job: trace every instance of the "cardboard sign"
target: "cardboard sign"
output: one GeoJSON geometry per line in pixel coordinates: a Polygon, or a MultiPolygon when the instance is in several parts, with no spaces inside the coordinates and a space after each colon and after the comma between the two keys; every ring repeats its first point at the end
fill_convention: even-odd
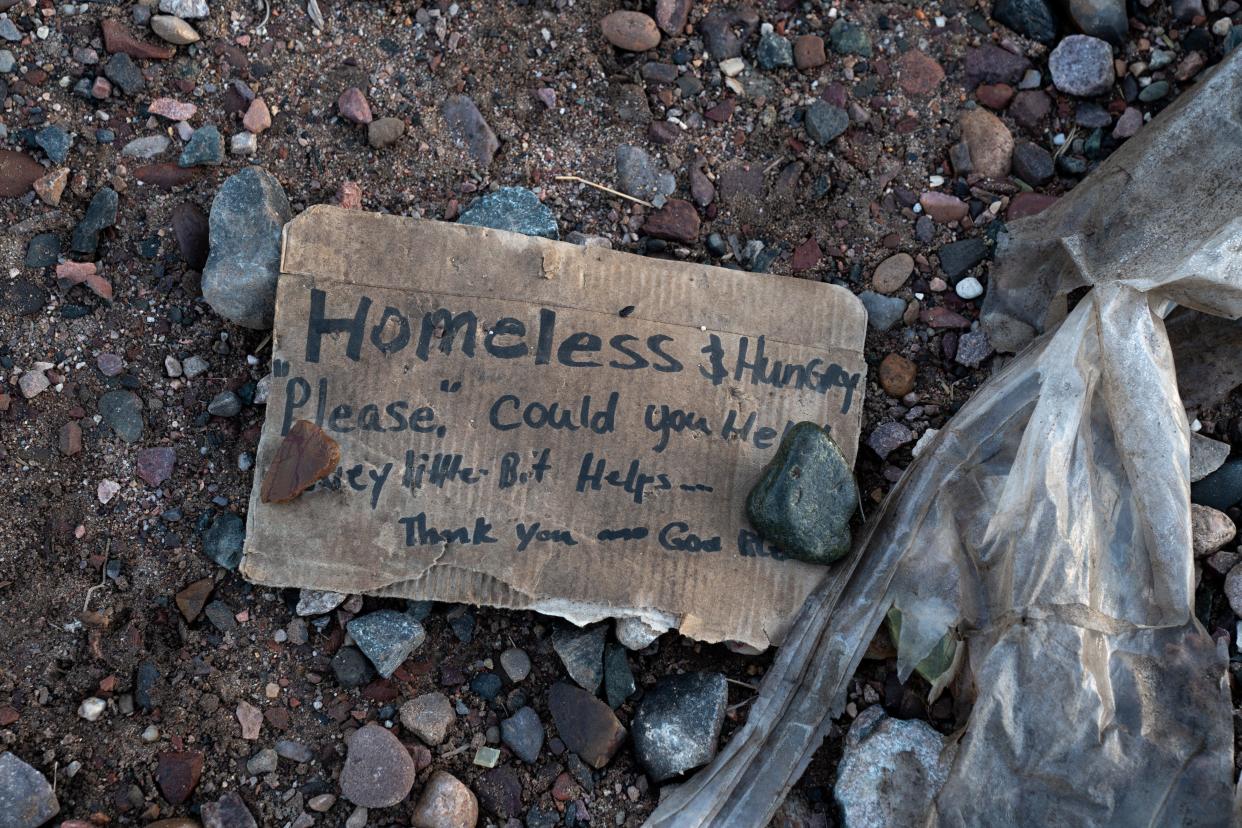
{"type": "Polygon", "coordinates": [[[745,520],[744,499],[788,426],[810,419],[829,427],[851,464],[856,450],[865,385],[865,310],[848,290],[818,283],[660,260],[475,227],[313,207],[286,226],[276,312],[271,393],[257,458],[242,572],[255,583],[532,609],[582,622],[631,615],[706,641],[735,640],[761,647],[780,642],[792,614],[826,570],[786,559],[756,536],[745,520]],[[316,422],[341,444],[337,471],[289,504],[260,503],[260,483],[282,437],[300,418],[316,422]]]}

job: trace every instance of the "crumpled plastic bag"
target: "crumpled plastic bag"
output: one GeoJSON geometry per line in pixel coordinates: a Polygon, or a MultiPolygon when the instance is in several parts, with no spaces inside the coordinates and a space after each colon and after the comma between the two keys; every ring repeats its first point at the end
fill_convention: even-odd
{"type": "MultiPolygon", "coordinates": [[[[902,610],[898,671],[904,680],[949,630],[966,644],[959,683],[974,689],[975,703],[947,782],[926,817],[928,826],[1081,825],[1230,825],[1234,806],[1232,726],[1225,653],[1195,620],[1189,501],[1189,429],[1164,319],[1177,305],[1229,321],[1242,316],[1242,50],[1238,49],[1053,207],[1012,224],[998,252],[984,309],[986,328],[1002,351],[1031,343],[981,388],[913,462],[866,528],[851,556],[808,599],[765,679],[746,724],[707,768],[664,798],[647,825],[765,825],[804,769],[844,702],[849,681],[889,607],[902,610]]],[[[1205,384],[1220,386],[1237,370],[1235,358],[1191,363],[1205,384]]],[[[1228,322],[1211,326],[1213,337],[1237,330],[1228,322]]]]}

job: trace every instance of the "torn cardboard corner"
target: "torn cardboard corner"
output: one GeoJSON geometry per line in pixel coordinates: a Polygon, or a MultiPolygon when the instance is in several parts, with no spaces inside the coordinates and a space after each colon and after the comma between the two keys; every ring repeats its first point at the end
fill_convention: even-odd
{"type": "Polygon", "coordinates": [[[583,623],[607,617],[633,617],[707,641],[733,640],[761,648],[780,641],[793,615],[827,569],[784,559],[745,523],[743,501],[789,425],[809,419],[828,427],[851,464],[855,456],[865,387],[865,311],[849,291],[829,285],[647,258],[473,227],[314,207],[286,226],[275,321],[272,389],[258,453],[242,572],[255,583],[539,610],[583,623]],[[285,433],[300,419],[313,420],[340,444],[341,459],[335,472],[291,503],[261,503],[260,484],[285,433]]]}

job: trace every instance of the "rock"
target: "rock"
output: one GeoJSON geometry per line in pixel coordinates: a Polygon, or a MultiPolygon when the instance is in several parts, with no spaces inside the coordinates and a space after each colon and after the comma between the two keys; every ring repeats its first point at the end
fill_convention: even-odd
{"type": "MultiPolygon", "coordinates": [[[[364,654],[366,654],[382,677],[388,678],[409,655],[422,644],[427,635],[421,624],[407,615],[391,610],[380,610],[370,614],[352,619],[346,626],[348,631],[364,654]]],[[[356,804],[367,804],[356,800],[356,804]]]]}
{"type": "Polygon", "coordinates": [[[959,338],[955,360],[960,364],[972,368],[976,367],[992,355],[993,351],[987,333],[981,330],[964,333],[959,338]]]}
{"type": "Polygon", "coordinates": [[[299,594],[299,598],[295,611],[298,616],[314,616],[323,615],[332,611],[345,601],[348,596],[341,593],[326,591],[306,589],[302,589],[299,594]]]}
{"type": "Polygon", "coordinates": [[[24,373],[19,380],[19,387],[24,398],[31,399],[50,388],[51,383],[42,370],[32,370],[24,373]]]}
{"type": "Polygon", "coordinates": [[[212,416],[225,417],[233,417],[239,413],[242,405],[241,401],[234,392],[226,390],[216,395],[208,404],[207,410],[212,416]]]}
{"type": "Polygon", "coordinates": [[[241,731],[241,736],[244,740],[253,741],[259,738],[263,722],[262,712],[255,706],[244,700],[239,700],[235,712],[241,731]]]}
{"type": "Polygon", "coordinates": [[[796,68],[803,71],[817,68],[827,63],[824,40],[819,35],[808,34],[797,37],[793,45],[793,55],[796,68]]]}
{"type": "Polygon", "coordinates": [[[203,550],[206,555],[220,566],[233,571],[237,569],[241,557],[245,536],[245,523],[239,516],[229,511],[217,516],[203,535],[203,550]]]}
{"type": "Polygon", "coordinates": [[[942,271],[951,280],[962,275],[987,258],[987,246],[983,239],[974,238],[961,240],[944,245],[937,251],[942,271]]]}
{"type": "Polygon", "coordinates": [[[672,174],[666,170],[660,169],[647,152],[639,147],[628,145],[619,145],[616,150],[617,188],[626,194],[652,202],[658,207],[663,205],[665,197],[673,192],[677,185],[672,174]]]}
{"type": "Polygon", "coordinates": [[[15,198],[25,195],[31,188],[36,180],[45,174],[45,168],[29,156],[23,153],[0,148],[0,198],[15,198]]]}
{"type": "Polygon", "coordinates": [[[543,726],[536,712],[530,706],[523,706],[511,717],[501,721],[501,737],[503,742],[517,756],[529,765],[537,762],[544,738],[543,726]]]}
{"type": "Polygon", "coordinates": [[[1173,0],[1171,5],[1174,18],[1181,23],[1188,23],[1193,22],[1194,18],[1206,15],[1203,0],[1173,0]]]}
{"type": "Polygon", "coordinates": [[[262,97],[256,97],[250,103],[242,120],[243,126],[247,132],[258,135],[271,127],[272,121],[270,110],[262,97]]]}
{"type": "Polygon", "coordinates": [[[192,202],[182,202],[173,211],[171,218],[173,229],[183,260],[193,269],[200,270],[205,266],[209,253],[209,226],[207,217],[199,207],[192,202]]]}
{"type": "Polygon", "coordinates": [[[584,629],[569,626],[558,628],[552,636],[552,646],[564,665],[570,677],[580,686],[594,694],[599,688],[603,677],[603,654],[607,628],[603,624],[584,629]]]}
{"type": "Polygon", "coordinates": [[[186,623],[193,623],[201,613],[211,594],[214,584],[212,578],[207,577],[192,582],[177,593],[174,600],[186,623]]]}
{"type": "Polygon", "coordinates": [[[887,422],[876,426],[868,440],[868,446],[883,460],[887,459],[889,454],[901,446],[914,441],[915,436],[906,426],[895,422],[887,422]]]}
{"type": "Polygon", "coordinates": [[[342,647],[332,658],[331,665],[338,683],[341,687],[348,688],[362,686],[370,682],[374,676],[374,671],[370,663],[360,650],[354,647],[342,647]]]}
{"type": "Polygon", "coordinates": [[[638,760],[652,781],[659,783],[707,763],[715,756],[727,705],[727,683],[723,674],[696,672],[662,678],[646,692],[635,713],[633,721],[634,747],[638,760]]]}
{"type": "Polygon", "coordinates": [[[813,140],[822,145],[826,145],[845,132],[849,125],[849,116],[846,110],[827,103],[821,100],[817,100],[805,111],[804,124],[808,136],[813,140]]]}
{"type": "Polygon", "coordinates": [[[12,72],[16,63],[16,59],[11,50],[0,50],[0,74],[8,74],[12,72]]]}
{"type": "Polygon", "coordinates": [[[75,421],[68,421],[62,427],[58,436],[58,448],[63,456],[72,456],[82,451],[82,433],[81,426],[75,421]]]}
{"type": "Polygon", "coordinates": [[[1225,580],[1224,591],[1231,608],[1235,616],[1242,617],[1242,564],[1236,564],[1228,573],[1225,580]]]}
{"type": "Polygon", "coordinates": [[[299,742],[290,740],[278,740],[274,746],[277,753],[280,757],[296,763],[308,763],[315,757],[310,749],[299,742]]]}
{"type": "Polygon", "coordinates": [[[449,728],[455,723],[456,715],[452,704],[446,696],[438,691],[421,695],[405,703],[400,710],[400,718],[403,725],[431,747],[439,746],[446,739],[449,728]]]}
{"type": "Polygon", "coordinates": [[[1012,171],[1020,179],[1033,186],[1043,186],[1052,180],[1055,174],[1055,165],[1051,154],[1041,146],[1030,142],[1023,142],[1015,146],[1012,157],[1012,171]]]}
{"type": "Polygon", "coordinates": [[[210,253],[203,271],[202,287],[204,298],[220,316],[244,327],[259,329],[270,328],[273,320],[276,284],[279,274],[281,230],[292,215],[289,202],[278,181],[260,167],[249,167],[229,177],[219,189],[212,204],[209,221],[210,253]]]}
{"type": "Polygon", "coordinates": [[[1017,84],[1031,65],[1028,59],[992,44],[985,45],[967,50],[963,63],[967,88],[973,91],[979,84],[990,83],[1007,83],[1011,85],[1017,84]]]}
{"type": "Polygon", "coordinates": [[[176,45],[186,45],[200,41],[200,36],[191,24],[173,15],[153,15],[150,21],[151,29],[158,37],[167,42],[176,45]]]}
{"type": "Polygon", "coordinates": [[[459,223],[557,240],[559,235],[556,219],[550,209],[542,203],[533,191],[517,187],[503,187],[486,194],[475,200],[458,218],[459,223]]]}
{"type": "Polygon", "coordinates": [[[1196,558],[1206,557],[1217,551],[1233,540],[1236,534],[1236,527],[1232,519],[1224,513],[1213,508],[1192,503],[1191,511],[1192,545],[1193,553],[1196,558]]]}
{"type": "Polygon", "coordinates": [[[383,149],[394,144],[404,135],[405,125],[402,120],[391,117],[386,117],[371,122],[368,126],[368,144],[375,149],[383,149]]]}
{"type": "Polygon", "coordinates": [[[703,38],[709,54],[716,62],[740,56],[745,42],[752,36],[759,25],[759,14],[748,6],[731,7],[716,6],[697,24],[698,32],[703,38]]]}
{"type": "Polygon", "coordinates": [[[6,828],[39,828],[59,813],[60,807],[54,790],[43,774],[11,752],[0,753],[0,823],[6,828]]]}
{"type": "Polygon", "coordinates": [[[113,297],[111,283],[104,277],[98,274],[98,266],[93,262],[76,262],[68,261],[56,265],[56,280],[59,287],[66,291],[72,287],[84,283],[94,294],[110,302],[113,297]]]}
{"type": "Polygon", "coordinates": [[[692,0],[656,0],[655,15],[656,22],[661,30],[670,35],[679,35],[683,33],[687,22],[692,0]]]}
{"type": "Polygon", "coordinates": [[[278,756],[274,750],[270,748],[263,748],[246,762],[246,767],[247,771],[250,775],[259,776],[274,772],[278,766],[278,756]]]}
{"type": "Polygon", "coordinates": [[[1115,124],[1112,134],[1114,138],[1121,139],[1129,138],[1136,134],[1143,125],[1143,113],[1135,107],[1127,107],[1115,124]]]}
{"type": "Polygon", "coordinates": [[[17,27],[8,14],[0,14],[0,37],[11,42],[19,42],[23,39],[23,34],[17,27]]]}
{"type": "Polygon", "coordinates": [[[869,329],[881,332],[886,331],[902,319],[906,306],[906,301],[899,298],[886,296],[872,291],[864,291],[857,295],[867,311],[868,316],[867,323],[869,329]]]}
{"type": "Polygon", "coordinates": [[[1129,33],[1129,27],[1125,0],[1069,0],[1068,7],[1070,18],[1085,35],[1103,39],[1120,47],[1124,45],[1129,33]]]}
{"type": "Polygon", "coordinates": [[[975,299],[983,295],[984,290],[980,281],[971,275],[958,281],[954,287],[955,292],[961,299],[969,301],[975,299]]]}
{"type": "Polygon", "coordinates": [[[858,491],[849,467],[840,450],[825,430],[810,422],[803,422],[786,431],[779,448],[748,496],[746,504],[747,517],[759,534],[793,558],[819,564],[828,564],[840,558],[849,550],[851,539],[849,520],[858,507],[858,491]]]}
{"type": "Polygon", "coordinates": [[[872,46],[868,32],[863,26],[857,24],[849,23],[842,19],[838,19],[833,25],[829,32],[829,37],[833,50],[839,55],[856,55],[862,57],[870,57],[872,53],[872,46]]]}
{"type": "Polygon", "coordinates": [[[136,180],[156,186],[167,191],[190,183],[199,177],[200,171],[193,168],[183,168],[171,163],[159,163],[137,167],[132,174],[136,180]]]}
{"type": "Polygon", "coordinates": [[[1054,13],[1045,0],[997,0],[992,9],[992,16],[997,20],[1016,32],[1049,46],[1055,42],[1057,31],[1054,13]]]}
{"type": "Polygon", "coordinates": [[[109,53],[123,52],[135,58],[146,59],[167,60],[175,55],[175,50],[165,46],[160,46],[148,43],[134,36],[117,20],[108,18],[101,21],[101,27],[105,50],[109,53]]]}
{"type": "Polygon", "coordinates": [[[124,53],[115,53],[104,66],[104,74],[115,86],[120,88],[126,95],[135,95],[143,91],[146,87],[146,83],[141,71],[129,56],[124,53]]]}
{"type": "Polygon", "coordinates": [[[772,32],[762,35],[756,53],[757,60],[761,68],[768,70],[772,70],[782,67],[794,66],[793,48],[789,40],[772,32]]]}
{"type": "Polygon", "coordinates": [[[919,204],[927,215],[939,223],[948,223],[961,220],[966,217],[969,211],[968,205],[957,197],[944,193],[933,191],[922,193],[919,199],[919,204]]]}
{"type": "Polygon", "coordinates": [[[528,655],[524,650],[517,648],[510,648],[501,653],[499,659],[500,667],[510,682],[519,683],[525,680],[531,672],[531,661],[528,655]]]}
{"type": "Polygon", "coordinates": [[[412,815],[412,823],[415,828],[474,828],[478,820],[478,804],[474,795],[466,785],[444,770],[436,770],[427,781],[412,815]]]}
{"type": "Polygon", "coordinates": [[[931,94],[938,88],[945,78],[944,70],[936,60],[920,50],[913,49],[904,53],[896,63],[900,85],[905,93],[912,96],[923,96],[931,94]]]}
{"type": "Polygon", "coordinates": [[[33,236],[28,244],[24,261],[25,267],[39,268],[56,265],[60,250],[60,244],[58,236],[54,233],[45,233],[33,236]]]}
{"type": "Polygon", "coordinates": [[[933,799],[947,780],[955,748],[946,749],[946,739],[924,722],[915,720],[897,720],[885,716],[881,707],[877,704],[860,714],[849,730],[833,793],[848,827],[893,828],[920,823],[931,808],[933,799]]]}
{"type": "Polygon", "coordinates": [[[363,125],[370,124],[374,119],[368,102],[363,92],[358,87],[349,87],[342,92],[337,101],[338,111],[343,118],[356,124],[363,125]]]}
{"type": "Polygon", "coordinates": [[[988,108],[997,111],[1003,110],[1011,101],[1015,93],[1013,88],[1006,84],[983,84],[976,89],[976,98],[988,108]]]}
{"type": "Polygon", "coordinates": [[[998,117],[984,109],[974,109],[964,112],[959,118],[959,124],[962,140],[968,145],[973,167],[975,172],[990,178],[1002,178],[1008,175],[1014,146],[1013,138],[1005,124],[998,117]]]}
{"type": "Polygon", "coordinates": [[[34,181],[32,186],[40,200],[51,207],[59,206],[62,195],[69,179],[69,170],[61,168],[50,172],[34,181]]]}
{"type": "Polygon", "coordinates": [[[550,689],[548,696],[548,706],[561,741],[591,767],[598,769],[606,766],[626,738],[627,732],[613,712],[605,703],[586,691],[563,682],[559,682],[550,689]]]}
{"type": "Polygon", "coordinates": [[[649,215],[644,223],[642,231],[650,237],[688,244],[697,242],[700,226],[700,218],[693,205],[681,199],[668,199],[662,208],[649,215]]]}
{"type": "Polygon", "coordinates": [[[77,712],[79,717],[89,722],[94,722],[98,720],[106,710],[107,704],[103,699],[96,697],[89,697],[81,702],[77,712]]]}
{"type": "Polygon", "coordinates": [[[617,10],[604,17],[600,22],[600,28],[603,35],[613,46],[626,51],[640,52],[655,48],[660,43],[660,32],[655,21],[647,15],[640,12],[624,10],[617,10]]]}
{"type": "Polygon", "coordinates": [[[144,159],[150,159],[158,156],[168,149],[171,140],[165,135],[157,134],[158,135],[145,136],[134,139],[125,144],[121,151],[122,156],[144,159]]]}
{"type": "Polygon", "coordinates": [[[1155,81],[1140,91],[1138,98],[1142,102],[1150,103],[1160,100],[1166,96],[1171,89],[1167,81],[1155,81]]]}
{"type": "Polygon", "coordinates": [[[84,215],[75,227],[71,239],[71,250],[78,253],[94,254],[98,246],[100,232],[115,225],[119,199],[116,191],[108,187],[102,187],[93,197],[84,215]]]}
{"type": "Polygon", "coordinates": [[[615,619],[614,630],[617,640],[627,649],[633,651],[643,650],[649,646],[667,630],[667,626],[662,627],[654,626],[639,616],[628,616],[615,619]]]}
{"type": "Polygon", "coordinates": [[[411,755],[392,733],[371,722],[356,731],[348,741],[346,760],[340,776],[341,793],[353,803],[368,808],[384,808],[398,804],[408,796],[415,782],[416,768],[411,755]]]}
{"type": "Polygon", "coordinates": [[[499,147],[499,142],[493,130],[483,117],[474,101],[466,95],[455,95],[447,98],[442,107],[442,114],[450,131],[459,145],[464,144],[469,154],[476,163],[485,168],[490,166],[499,147]]]}
{"type": "Polygon", "coordinates": [[[1229,444],[1209,438],[1201,434],[1192,432],[1190,436],[1190,481],[1195,482],[1201,480],[1221,467],[1228,458],[1231,449],[1229,444]]]}
{"type": "Polygon", "coordinates": [[[160,676],[158,668],[153,661],[148,660],[141,663],[136,670],[134,698],[139,707],[145,712],[150,712],[155,709],[156,705],[152,695],[156,688],[160,676]]]}
{"type": "Polygon", "coordinates": [[[174,449],[170,447],[157,447],[142,450],[137,454],[135,468],[137,475],[152,487],[157,487],[171,476],[176,457],[174,449]]]}
{"type": "Polygon", "coordinates": [[[1048,208],[1058,200],[1056,196],[1034,193],[1022,192],[1014,196],[1006,213],[1006,217],[1010,220],[1015,220],[1023,217],[1037,214],[1048,208]]]}
{"type": "Polygon", "coordinates": [[[201,808],[202,828],[258,828],[257,823],[244,801],[239,794],[233,791],[223,793],[215,802],[204,803],[201,808]]]}
{"type": "Polygon", "coordinates": [[[1051,112],[1052,102],[1048,95],[1041,90],[1030,90],[1018,92],[1008,109],[1008,114],[1023,128],[1036,132],[1040,130],[1051,112]]]}
{"type": "Polygon", "coordinates": [[[917,369],[916,364],[896,353],[890,353],[882,361],[879,367],[879,383],[887,394],[895,398],[900,398],[913,390],[915,384],[917,369]]]}
{"type": "Polygon", "coordinates": [[[179,166],[183,167],[208,166],[217,166],[223,163],[224,157],[224,150],[223,137],[216,126],[209,124],[195,130],[189,141],[183,149],[178,161],[179,166]]]}
{"type": "Polygon", "coordinates": [[[71,145],[71,138],[65,130],[58,125],[52,124],[44,127],[34,134],[34,142],[43,150],[51,161],[56,164],[64,163],[71,145]]]}
{"type": "Polygon", "coordinates": [[[1067,94],[1082,97],[1089,97],[1106,94],[1110,91],[1115,79],[1112,51],[1108,43],[1097,38],[1084,35],[1070,35],[1063,39],[1049,56],[1049,67],[1054,85],[1061,91],[1067,94]]]}
{"type": "MultiPolygon", "coordinates": [[[[503,820],[510,817],[516,817],[522,811],[522,784],[516,773],[509,767],[496,767],[481,774],[474,784],[479,803],[484,810],[503,820]]],[[[489,750],[487,747],[480,750],[489,750]]]]}
{"type": "Polygon", "coordinates": [[[170,14],[183,19],[194,19],[208,17],[210,10],[206,0],[160,0],[159,5],[160,11],[166,14],[170,14]]]}
{"type": "Polygon", "coordinates": [[[179,805],[187,800],[197,785],[203,768],[204,754],[197,751],[182,751],[178,752],[166,752],[158,754],[155,781],[165,799],[174,806],[179,805]]]}
{"type": "Polygon", "coordinates": [[[623,646],[609,644],[606,649],[604,661],[604,675],[605,695],[610,707],[615,710],[636,692],[637,688],[633,673],[629,665],[626,650],[623,646]]]}
{"type": "Polygon", "coordinates": [[[98,410],[103,420],[122,441],[132,444],[141,438],[145,425],[142,416],[142,401],[133,392],[122,390],[112,390],[104,393],[99,399],[98,410]]]}

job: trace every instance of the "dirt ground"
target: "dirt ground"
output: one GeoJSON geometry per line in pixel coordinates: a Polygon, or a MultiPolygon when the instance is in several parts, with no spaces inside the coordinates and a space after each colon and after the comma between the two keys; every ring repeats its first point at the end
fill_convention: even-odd
{"type": "MultiPolygon", "coordinates": [[[[74,93],[76,83],[102,75],[104,18],[144,33],[128,1],[64,6],[46,0],[0,1],[20,30],[14,71],[0,76],[6,148],[49,163],[29,140],[44,124],[57,123],[76,138],[63,164],[71,178],[58,207],[25,193],[0,204],[0,517],[0,739],[56,783],[62,818],[128,826],[198,812],[199,805],[237,788],[261,825],[290,825],[317,794],[338,794],[346,730],[366,721],[394,722],[400,702],[436,688],[469,707],[446,744],[425,754],[419,781],[441,768],[474,786],[483,770],[470,761],[489,728],[525,699],[536,708],[553,736],[544,696],[565,671],[550,646],[552,620],[529,613],[437,606],[425,622],[429,638],[392,680],[341,689],[329,664],[349,615],[341,610],[308,625],[305,644],[288,637],[298,593],[253,587],[202,555],[202,532],[215,514],[245,511],[263,406],[246,403],[235,417],[213,417],[206,404],[226,388],[247,400],[268,369],[268,336],[223,322],[201,299],[193,247],[173,231],[173,212],[188,202],[206,213],[223,178],[250,162],[277,176],[296,210],[334,200],[343,181],[358,182],[365,210],[451,221],[478,194],[498,185],[533,188],[558,219],[560,231],[606,237],[617,250],[730,265],[706,248],[711,232],[780,250],[766,273],[753,273],[757,302],[773,273],[870,289],[875,266],[899,251],[914,256],[915,272],[896,295],[916,304],[890,331],[870,331],[863,443],[879,423],[899,419],[916,434],[942,425],[993,370],[994,358],[971,367],[954,360],[961,329],[935,327],[917,312],[941,307],[974,322],[982,300],[963,300],[944,284],[935,253],[948,241],[993,238],[1025,183],[955,175],[949,159],[960,113],[978,101],[965,56],[983,44],[1005,44],[1041,70],[1052,108],[1033,128],[997,111],[1016,140],[1052,148],[1090,134],[1074,122],[1077,101],[1056,91],[1047,78],[1047,50],[992,21],[986,2],[756,2],[759,20],[790,36],[827,33],[837,16],[861,25],[871,38],[871,58],[828,51],[826,64],[810,70],[757,68],[758,30],[745,41],[746,95],[731,92],[695,27],[719,2],[695,2],[688,35],[666,36],[650,53],[624,53],[605,42],[597,24],[619,0],[500,0],[496,2],[319,2],[327,27],[316,30],[301,3],[263,2],[212,0],[209,17],[193,21],[203,40],[165,60],[136,60],[147,77],[144,92],[91,100],[74,93]],[[155,160],[124,157],[120,149],[136,137],[169,133],[171,123],[145,113],[159,95],[198,104],[192,125],[216,124],[227,138],[241,130],[241,83],[268,103],[273,117],[252,158],[232,156],[170,188],[138,181],[140,166],[175,160],[181,140],[155,160]],[[615,150],[621,144],[640,145],[676,177],[681,198],[697,156],[715,180],[717,198],[700,210],[704,226],[693,244],[658,242],[639,232],[647,209],[589,187],[554,180],[567,173],[615,187],[615,150]],[[113,301],[57,284],[51,267],[26,267],[26,246],[37,233],[56,233],[63,249],[96,190],[106,185],[120,192],[120,214],[92,257],[113,287],[113,301]],[[445,128],[439,106],[458,92],[471,96],[502,143],[492,165],[482,168],[445,128]],[[405,120],[408,133],[392,148],[372,150],[365,129],[338,118],[335,100],[350,85],[364,90],[374,114],[405,120]],[[203,750],[202,778],[186,804],[169,805],[153,779],[159,752],[203,750]],[[487,704],[468,685],[509,646],[523,647],[535,662],[531,677],[487,704]],[[939,175],[975,216],[916,233],[915,203],[939,175]],[[144,434],[133,444],[118,439],[97,414],[103,393],[132,390],[143,400],[144,434]],[[826,147],[807,138],[801,111],[813,100],[842,101],[852,114],[849,132],[826,147]],[[205,577],[235,622],[186,621],[173,599],[178,591],[205,577]],[[246,760],[278,737],[301,742],[314,758],[255,777],[246,760]],[[895,67],[911,49],[926,53],[946,75],[925,95],[907,92],[895,67]],[[913,394],[892,398],[878,384],[878,364],[894,352],[918,369],[913,394]],[[135,475],[138,450],[170,446],[177,456],[171,477],[154,488],[135,475]],[[242,698],[265,711],[259,741],[242,740],[234,711],[242,698]],[[681,65],[703,90],[644,79],[648,62],[681,65]],[[167,376],[167,356],[205,358],[210,370],[193,380],[167,376]],[[157,669],[150,711],[133,701],[140,663],[157,669]],[[670,115],[688,126],[666,145],[652,141],[649,125],[670,115]],[[52,388],[26,399],[18,380],[40,362],[52,388]],[[93,695],[109,702],[97,722],[78,716],[79,703],[93,695]],[[464,613],[476,620],[467,642],[449,624],[464,613]],[[80,452],[64,442],[70,422],[82,430],[80,452]],[[556,93],[551,109],[532,93],[547,87],[556,93]],[[99,486],[109,480],[120,489],[103,503],[99,486]]],[[[831,787],[850,717],[873,703],[951,734],[969,713],[949,696],[929,708],[923,680],[897,681],[894,658],[866,660],[854,683],[849,711],[834,727],[797,789],[804,824],[837,825],[831,787]]],[[[514,763],[523,785],[520,821],[537,805],[567,824],[638,825],[659,801],[628,748],[562,801],[551,790],[569,760],[546,749],[534,767],[514,763]]],[[[641,688],[674,671],[710,668],[733,679],[724,739],[741,724],[769,661],[666,634],[652,649],[629,655],[641,688]]],[[[1148,61],[1153,42],[1184,58],[1186,40],[1238,10],[1233,2],[1195,21],[1172,23],[1166,5],[1132,6],[1132,37],[1117,53],[1125,62],[1148,61]]],[[[866,506],[878,503],[911,457],[908,443],[885,458],[862,447],[857,471],[866,506]]],[[[1232,638],[1234,620],[1216,573],[1204,572],[1202,621],[1232,638]]],[[[1206,432],[1237,445],[1238,418],[1231,405],[1202,416],[1206,432]]],[[[370,814],[370,826],[409,824],[415,798],[370,814]]],[[[1082,175],[1063,171],[1034,190],[1055,196],[1073,187],[1082,175]]],[[[341,797],[315,824],[342,825],[354,808],[341,797]]],[[[1154,114],[1195,80],[1173,80],[1168,97],[1134,105],[1154,114]]],[[[1097,100],[1116,119],[1127,105],[1119,86],[1097,100]]],[[[1205,65],[1220,60],[1222,38],[1208,32],[1205,65]]],[[[1093,167],[1118,141],[1104,129],[1102,149],[1082,167],[1093,167]]],[[[366,598],[365,610],[404,603],[366,598]]],[[[485,812],[480,823],[506,824],[503,817],[485,812]]],[[[987,286],[987,263],[972,272],[987,286]]]]}

